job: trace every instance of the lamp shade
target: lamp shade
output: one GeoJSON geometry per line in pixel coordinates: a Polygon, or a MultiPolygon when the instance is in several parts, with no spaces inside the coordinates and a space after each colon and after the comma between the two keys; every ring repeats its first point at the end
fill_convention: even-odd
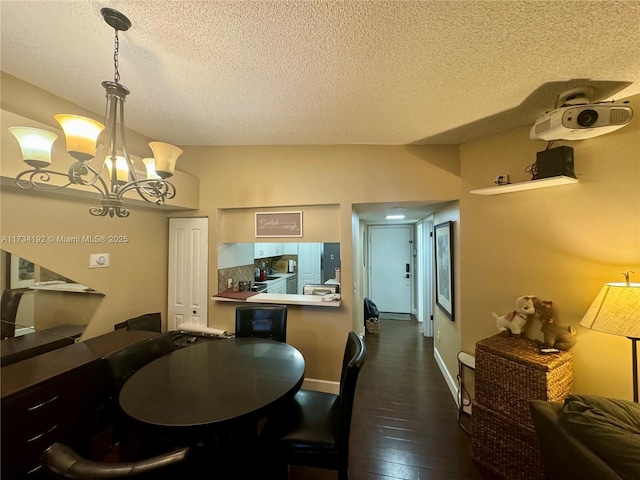
{"type": "Polygon", "coordinates": [[[39,168],[48,167],[51,163],[51,151],[53,143],[59,137],[55,133],[31,127],[10,127],[9,130],[18,141],[21,149],[23,161],[34,168],[39,168]]]}
{"type": "Polygon", "coordinates": [[[96,143],[100,134],[105,127],[101,123],[91,119],[79,116],[66,114],[59,114],[54,117],[61,126],[65,134],[67,150],[69,154],[77,160],[82,162],[90,160],[95,157],[96,143]]]}
{"type": "Polygon", "coordinates": [[[596,331],[633,338],[640,338],[640,283],[607,283],[601,290],[581,321],[581,325],[596,331]]]}
{"type": "Polygon", "coordinates": [[[146,178],[149,179],[160,179],[161,177],[156,173],[155,166],[155,159],[151,157],[147,157],[149,158],[143,158],[142,161],[144,164],[146,168],[146,178]]]}
{"type": "MultiPolygon", "coordinates": [[[[116,168],[116,180],[118,184],[123,184],[129,182],[129,168],[125,156],[117,156],[115,164],[116,168]]],[[[111,157],[107,157],[105,161],[109,174],[109,178],[114,178],[112,177],[113,163],[111,157]]]]}
{"type": "Polygon", "coordinates": [[[150,142],[149,145],[153,152],[155,160],[155,173],[163,179],[170,177],[174,174],[175,165],[179,156],[183,153],[182,149],[176,146],[162,142],[150,142]]]}

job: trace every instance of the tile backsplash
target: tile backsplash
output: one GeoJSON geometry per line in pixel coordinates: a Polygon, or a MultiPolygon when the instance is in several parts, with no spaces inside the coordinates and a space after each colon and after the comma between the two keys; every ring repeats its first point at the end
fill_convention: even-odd
{"type": "Polygon", "coordinates": [[[232,278],[233,284],[232,290],[237,290],[239,281],[249,281],[253,286],[254,278],[254,265],[252,264],[239,266],[218,270],[218,292],[223,292],[228,290],[228,280],[232,278]]]}

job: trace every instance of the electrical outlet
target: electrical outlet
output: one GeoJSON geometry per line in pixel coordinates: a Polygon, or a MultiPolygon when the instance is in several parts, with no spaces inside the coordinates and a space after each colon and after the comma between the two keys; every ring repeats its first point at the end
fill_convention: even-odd
{"type": "Polygon", "coordinates": [[[495,180],[495,184],[498,185],[505,185],[510,183],[509,180],[509,175],[507,174],[503,174],[505,175],[498,175],[495,180]]]}
{"type": "Polygon", "coordinates": [[[437,341],[440,342],[440,330],[438,330],[437,333],[437,341]]]}
{"type": "Polygon", "coordinates": [[[233,287],[233,280],[230,278],[227,283],[227,288],[230,289],[233,287]]]}

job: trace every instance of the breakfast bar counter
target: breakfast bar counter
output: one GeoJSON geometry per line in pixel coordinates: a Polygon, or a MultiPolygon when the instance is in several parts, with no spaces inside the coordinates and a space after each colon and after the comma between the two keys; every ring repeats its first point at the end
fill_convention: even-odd
{"type": "Polygon", "coordinates": [[[210,297],[213,301],[273,304],[301,305],[306,306],[329,307],[340,307],[340,294],[324,295],[275,294],[248,292],[237,292],[231,291],[229,292],[222,292],[210,297]]]}

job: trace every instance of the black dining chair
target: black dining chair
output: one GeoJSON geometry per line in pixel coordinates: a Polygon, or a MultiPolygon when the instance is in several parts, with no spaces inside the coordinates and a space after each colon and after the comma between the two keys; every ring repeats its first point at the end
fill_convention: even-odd
{"type": "Polygon", "coordinates": [[[131,375],[151,361],[175,350],[172,332],[166,332],[159,335],[138,342],[116,351],[104,357],[109,369],[111,377],[112,387],[119,392],[122,386],[131,375]]]}
{"type": "Polygon", "coordinates": [[[129,441],[128,418],[121,408],[119,402],[120,391],[125,382],[138,370],[152,361],[175,350],[172,332],[166,332],[159,335],[141,341],[114,352],[104,357],[110,382],[109,395],[109,414],[113,428],[114,443],[121,443],[126,449],[129,441]]]}
{"type": "Polygon", "coordinates": [[[55,442],[44,451],[40,459],[45,473],[51,478],[61,480],[114,480],[134,478],[138,480],[164,480],[188,478],[193,478],[191,474],[192,467],[190,461],[191,448],[183,448],[175,450],[150,458],[134,462],[118,463],[110,463],[87,460],[66,444],[55,442]]]}
{"type": "Polygon", "coordinates": [[[2,339],[15,337],[15,327],[16,317],[21,298],[24,293],[24,290],[12,289],[4,289],[0,302],[1,337],[2,339]]]}
{"type": "Polygon", "coordinates": [[[161,312],[156,312],[154,313],[147,313],[114,325],[115,330],[121,329],[149,331],[161,333],[161,312]]]}
{"type": "Polygon", "coordinates": [[[287,307],[282,305],[250,305],[246,306],[236,307],[235,337],[255,337],[272,339],[277,341],[286,342],[287,317],[287,307]]]}
{"type": "Polygon", "coordinates": [[[275,414],[268,417],[260,436],[267,466],[267,479],[278,473],[286,473],[286,465],[298,465],[333,470],[337,470],[339,480],[348,480],[349,443],[352,414],[358,376],[365,360],[365,345],[361,337],[354,332],[349,332],[343,359],[339,395],[314,391],[300,390],[293,399],[281,407],[275,414]]]}

